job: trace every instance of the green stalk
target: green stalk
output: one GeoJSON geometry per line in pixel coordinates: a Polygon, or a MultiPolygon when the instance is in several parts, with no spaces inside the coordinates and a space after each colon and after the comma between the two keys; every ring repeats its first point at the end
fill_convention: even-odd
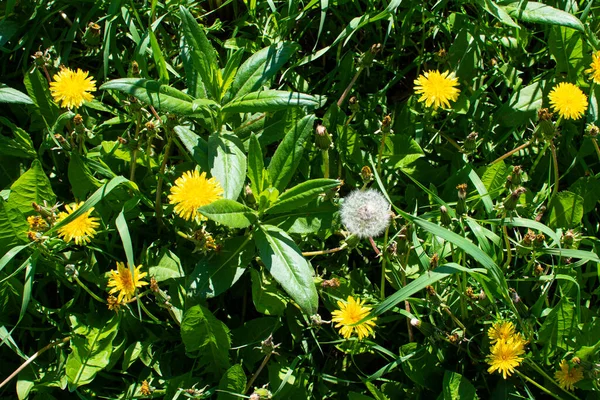
{"type": "Polygon", "coordinates": [[[102,303],[106,303],[106,301],[102,299],[90,290],[77,276],[74,276],[75,281],[77,282],[79,286],[83,289],[92,297],[96,300],[102,303]]]}

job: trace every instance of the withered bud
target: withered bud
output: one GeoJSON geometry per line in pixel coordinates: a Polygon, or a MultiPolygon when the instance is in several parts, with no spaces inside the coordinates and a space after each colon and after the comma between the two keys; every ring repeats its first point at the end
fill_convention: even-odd
{"type": "Polygon", "coordinates": [[[465,151],[469,153],[474,151],[475,150],[477,146],[477,142],[478,134],[477,132],[472,132],[468,135],[467,136],[463,146],[465,151]]]}
{"type": "Polygon", "coordinates": [[[91,22],[88,25],[88,29],[90,30],[92,34],[97,36],[101,34],[101,27],[97,23],[91,22]]]}
{"type": "Polygon", "coordinates": [[[80,114],[76,114],[73,118],[73,122],[76,126],[78,125],[82,125],[83,123],[83,118],[80,114]]]}
{"type": "Polygon", "coordinates": [[[511,180],[513,185],[515,186],[519,186],[522,182],[522,174],[523,172],[521,166],[514,166],[511,175],[511,180]]]}
{"type": "Polygon", "coordinates": [[[442,60],[446,58],[448,53],[446,49],[445,48],[441,48],[436,52],[436,56],[442,60]]]}
{"type": "Polygon", "coordinates": [[[476,297],[474,293],[473,288],[470,286],[468,286],[465,290],[465,295],[470,298],[472,298],[476,297]]]}
{"type": "Polygon", "coordinates": [[[576,356],[571,359],[572,364],[573,363],[579,365],[581,363],[581,359],[578,357],[576,356]]]}
{"type": "Polygon", "coordinates": [[[457,333],[453,333],[448,335],[447,336],[448,340],[452,343],[457,343],[459,340],[460,339],[458,334],[457,333]]]}
{"type": "Polygon", "coordinates": [[[352,96],[349,100],[349,108],[352,113],[356,113],[360,110],[360,106],[358,100],[356,96],[352,96]]]}
{"type": "Polygon", "coordinates": [[[360,173],[364,183],[367,183],[373,180],[373,173],[370,167],[368,166],[363,166],[360,173]]]}
{"type": "Polygon", "coordinates": [[[118,142],[122,145],[126,145],[128,143],[127,139],[124,138],[120,136],[117,137],[118,142]]]}
{"type": "Polygon", "coordinates": [[[487,297],[487,296],[483,290],[480,290],[480,292],[478,296],[478,299],[481,301],[485,300],[487,297]]]}
{"type": "Polygon", "coordinates": [[[43,208],[35,202],[32,202],[32,208],[37,212],[42,212],[43,208]]]}
{"type": "Polygon", "coordinates": [[[508,290],[511,292],[511,296],[512,300],[515,304],[520,302],[521,300],[520,296],[518,294],[515,289],[511,288],[508,290]]]}
{"type": "Polygon", "coordinates": [[[466,199],[467,191],[467,184],[465,183],[455,186],[458,191],[458,197],[460,200],[464,200],[466,199]]]}
{"type": "Polygon", "coordinates": [[[531,247],[536,238],[536,234],[530,229],[528,229],[528,231],[526,235],[523,238],[522,242],[524,246],[526,246],[531,247]]]}
{"type": "Polygon", "coordinates": [[[540,233],[536,235],[534,241],[534,246],[537,247],[541,247],[543,244],[545,240],[545,235],[541,233],[540,233]]]}
{"type": "Polygon", "coordinates": [[[452,220],[450,216],[446,207],[442,205],[441,207],[440,205],[440,222],[445,226],[449,226],[452,222],[452,220]]]}
{"type": "Polygon", "coordinates": [[[244,193],[247,200],[249,204],[254,204],[256,203],[256,199],[250,185],[246,185],[244,189],[244,193]]]}
{"type": "Polygon", "coordinates": [[[145,123],[145,128],[150,131],[154,131],[156,128],[156,127],[153,121],[149,121],[145,123]]]}
{"type": "Polygon", "coordinates": [[[421,326],[421,322],[420,320],[416,318],[412,318],[410,321],[410,324],[414,327],[419,328],[421,326]]]}
{"type": "Polygon", "coordinates": [[[595,138],[600,132],[600,128],[598,128],[595,124],[591,123],[586,126],[586,128],[585,133],[590,136],[595,138]]]}
{"type": "Polygon", "coordinates": [[[512,187],[513,186],[512,177],[510,174],[509,176],[507,176],[505,184],[505,188],[510,190],[512,187]]]}
{"type": "Polygon", "coordinates": [[[535,275],[539,276],[543,274],[544,274],[544,268],[539,264],[537,264],[534,270],[535,275]]]}
{"type": "Polygon", "coordinates": [[[61,145],[63,145],[67,143],[66,139],[60,134],[55,134],[54,137],[61,145]]]}
{"type": "Polygon", "coordinates": [[[107,306],[109,310],[114,310],[112,311],[118,312],[123,304],[123,303],[118,301],[118,298],[112,295],[109,295],[107,299],[107,306]]]}
{"type": "Polygon", "coordinates": [[[388,254],[395,257],[396,255],[397,257],[398,245],[396,241],[395,241],[391,241],[387,249],[388,254]]]}
{"type": "Polygon", "coordinates": [[[159,288],[157,280],[153,277],[151,277],[150,282],[150,288],[153,292],[158,293],[160,289],[159,288]]]}
{"type": "Polygon", "coordinates": [[[311,321],[311,324],[314,326],[318,326],[331,323],[331,321],[327,321],[322,319],[322,318],[319,314],[315,314],[310,317],[311,321]]]}
{"type": "Polygon", "coordinates": [[[567,247],[571,247],[573,245],[575,238],[575,234],[573,230],[569,230],[563,234],[562,239],[563,244],[567,247]]]}
{"type": "Polygon", "coordinates": [[[456,211],[458,215],[462,215],[466,213],[467,211],[466,205],[467,185],[466,183],[462,183],[464,184],[459,184],[456,188],[458,191],[458,199],[456,209],[456,211]]]}
{"type": "Polygon", "coordinates": [[[519,200],[520,196],[527,191],[524,187],[519,187],[513,191],[509,195],[504,201],[504,206],[506,210],[511,211],[515,210],[519,200]]]}
{"type": "Polygon", "coordinates": [[[430,261],[430,269],[434,269],[438,267],[439,259],[439,257],[437,253],[434,253],[431,258],[430,261]]]}
{"type": "Polygon", "coordinates": [[[151,395],[153,391],[149,384],[147,380],[144,380],[142,383],[140,390],[141,394],[145,396],[147,396],[151,395]]]}
{"type": "Polygon", "coordinates": [[[132,61],[131,66],[131,73],[135,78],[135,76],[139,76],[140,72],[139,65],[136,61],[132,61]]]}
{"type": "Polygon", "coordinates": [[[425,288],[428,294],[432,296],[433,296],[437,293],[436,292],[432,285],[427,285],[425,288]]]}
{"type": "Polygon", "coordinates": [[[257,393],[252,393],[249,398],[251,400],[260,400],[260,395],[257,393]]]}
{"type": "Polygon", "coordinates": [[[543,217],[544,214],[546,210],[546,207],[541,205],[539,213],[536,215],[535,220],[536,222],[540,222],[543,217]]]}
{"type": "Polygon", "coordinates": [[[548,108],[540,108],[542,109],[538,110],[538,120],[543,121],[548,121],[552,119],[553,115],[553,113],[549,112],[548,108]]]}
{"type": "Polygon", "coordinates": [[[384,117],[381,123],[381,131],[384,133],[389,133],[390,131],[392,120],[390,115],[388,115],[384,117]]]}
{"type": "Polygon", "coordinates": [[[320,124],[315,128],[315,144],[319,149],[323,150],[327,150],[331,147],[332,141],[331,135],[327,131],[326,127],[320,124]]]}
{"type": "Polygon", "coordinates": [[[376,54],[380,52],[382,48],[382,44],[380,43],[376,43],[371,46],[370,51],[374,54],[376,54]]]}
{"type": "Polygon", "coordinates": [[[275,344],[273,341],[273,337],[271,333],[265,340],[261,341],[261,343],[260,350],[265,354],[272,354],[279,355],[275,350],[282,344],[275,344]]]}
{"type": "Polygon", "coordinates": [[[325,289],[329,288],[334,289],[339,287],[340,286],[340,282],[338,278],[333,278],[331,279],[322,281],[321,286],[325,289]]]}

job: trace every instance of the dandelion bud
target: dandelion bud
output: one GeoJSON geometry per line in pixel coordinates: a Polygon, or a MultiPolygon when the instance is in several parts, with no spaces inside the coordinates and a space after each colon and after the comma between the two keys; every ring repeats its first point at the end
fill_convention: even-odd
{"type": "Polygon", "coordinates": [[[154,123],[155,122],[150,121],[146,122],[145,127],[148,131],[153,131],[157,128],[156,127],[154,123]]]}
{"type": "Polygon", "coordinates": [[[130,68],[129,74],[129,77],[138,77],[140,76],[140,72],[139,65],[136,61],[132,61],[130,68]]]}
{"type": "Polygon", "coordinates": [[[271,333],[265,340],[261,341],[261,344],[260,349],[263,353],[267,355],[270,354],[274,354],[278,355],[278,354],[275,350],[281,345],[279,344],[275,344],[273,341],[273,337],[271,333]]]}
{"type": "Polygon", "coordinates": [[[570,248],[572,247],[575,240],[575,234],[573,230],[569,230],[562,236],[561,240],[563,244],[566,248],[570,248]]]}
{"type": "Polygon", "coordinates": [[[383,233],[389,225],[391,217],[390,210],[390,205],[383,195],[378,191],[373,189],[369,189],[365,191],[356,190],[350,193],[344,200],[340,212],[342,221],[349,231],[360,238],[375,237],[383,233]]]}
{"type": "Polygon", "coordinates": [[[441,206],[440,209],[440,223],[441,221],[442,225],[447,226],[451,225],[452,221],[447,209],[445,206],[441,206]]]}
{"type": "Polygon", "coordinates": [[[431,258],[430,261],[430,269],[434,269],[438,267],[439,259],[439,257],[437,253],[434,253],[431,258]]]}
{"type": "Polygon", "coordinates": [[[394,257],[397,256],[398,249],[398,245],[396,241],[391,241],[387,249],[388,254],[394,257]]]}
{"type": "Polygon", "coordinates": [[[244,191],[244,193],[249,204],[251,204],[251,205],[256,203],[256,200],[250,185],[246,185],[244,191]]]}
{"type": "Polygon", "coordinates": [[[416,318],[412,318],[410,321],[411,326],[412,326],[418,329],[426,336],[432,336],[435,330],[433,326],[429,323],[420,320],[416,318]]]}
{"type": "Polygon", "coordinates": [[[553,115],[553,113],[549,112],[548,108],[540,108],[542,109],[538,110],[538,120],[541,121],[548,121],[552,119],[553,115]]]}
{"type": "Polygon", "coordinates": [[[352,113],[356,113],[360,111],[360,106],[357,98],[355,97],[357,96],[352,96],[349,100],[349,108],[352,113]]]}
{"type": "Polygon", "coordinates": [[[453,344],[458,342],[460,338],[458,334],[457,333],[454,333],[447,335],[448,340],[453,344]]]}
{"type": "Polygon", "coordinates": [[[511,211],[515,210],[519,200],[520,196],[528,190],[524,189],[526,188],[520,187],[511,192],[511,193],[504,201],[504,206],[506,210],[511,211]]]}
{"type": "Polygon", "coordinates": [[[541,247],[543,244],[545,240],[545,234],[544,236],[541,232],[540,234],[536,235],[534,241],[534,246],[537,247],[541,247]]]}
{"type": "Polygon", "coordinates": [[[363,166],[361,170],[361,178],[362,178],[364,183],[368,183],[373,180],[373,174],[371,168],[368,166],[363,166]]]}
{"type": "Polygon", "coordinates": [[[546,207],[541,205],[539,213],[536,215],[535,220],[536,222],[540,222],[543,217],[544,214],[546,210],[546,207]]]}
{"type": "Polygon", "coordinates": [[[150,288],[153,292],[158,293],[160,289],[159,288],[157,280],[153,277],[151,277],[150,282],[150,288]]]}
{"type": "Polygon", "coordinates": [[[539,276],[544,274],[544,268],[539,264],[537,264],[534,270],[535,275],[539,276]]]}
{"type": "Polygon", "coordinates": [[[464,184],[459,184],[456,188],[458,191],[458,197],[457,206],[456,208],[457,214],[462,215],[466,213],[467,211],[466,205],[467,185],[466,183],[462,183],[464,184]]]}
{"type": "Polygon", "coordinates": [[[486,299],[487,297],[487,296],[483,290],[480,290],[480,292],[478,296],[478,299],[481,301],[486,299]]]}
{"type": "Polygon", "coordinates": [[[522,171],[523,173],[521,166],[515,166],[512,171],[511,176],[510,174],[512,184],[513,186],[517,186],[521,185],[522,181],[522,171]]]}
{"type": "Polygon", "coordinates": [[[410,320],[410,324],[414,327],[419,328],[421,325],[421,321],[415,318],[413,318],[410,320]]]}
{"type": "Polygon", "coordinates": [[[333,278],[331,279],[322,281],[321,284],[322,288],[325,288],[323,289],[329,288],[334,289],[339,287],[340,286],[340,282],[338,278],[333,278]]]}
{"type": "Polygon", "coordinates": [[[101,26],[95,23],[91,22],[88,25],[83,37],[83,42],[86,46],[90,47],[94,47],[99,45],[101,40],[101,26]]]}
{"type": "Polygon", "coordinates": [[[392,120],[390,115],[388,115],[384,117],[381,123],[381,132],[384,134],[389,134],[391,130],[391,126],[392,120]]]}
{"type": "Polygon", "coordinates": [[[445,61],[448,54],[447,50],[444,48],[440,48],[435,54],[435,56],[438,62],[443,62],[445,61]]]}
{"type": "Polygon", "coordinates": [[[83,123],[83,118],[80,114],[76,114],[73,119],[73,123],[77,126],[78,125],[82,125],[83,123]]]}
{"type": "Polygon", "coordinates": [[[43,52],[39,51],[36,51],[33,56],[31,56],[35,61],[36,66],[40,67],[44,66],[47,60],[46,59],[43,52]]]}
{"type": "Polygon", "coordinates": [[[550,113],[547,108],[543,108],[538,111],[538,128],[536,129],[536,133],[539,131],[544,139],[552,139],[555,134],[555,127],[552,121],[553,113],[550,113]]]}
{"type": "Polygon", "coordinates": [[[598,128],[595,124],[591,123],[587,125],[585,131],[586,134],[593,138],[597,137],[600,132],[600,128],[598,128]]]}
{"type": "Polygon", "coordinates": [[[121,145],[126,145],[128,143],[127,139],[124,138],[120,136],[119,137],[118,135],[117,140],[121,145]]]}
{"type": "Polygon", "coordinates": [[[65,266],[65,275],[70,278],[77,278],[79,274],[74,264],[68,264],[66,265],[65,266]]]}
{"type": "Polygon", "coordinates": [[[147,396],[151,395],[153,391],[149,384],[147,380],[144,380],[142,383],[140,390],[140,393],[145,396],[147,396]]]}
{"type": "Polygon", "coordinates": [[[512,301],[516,304],[520,302],[521,300],[520,296],[518,294],[515,289],[511,288],[510,289],[512,301]]]}
{"type": "Polygon", "coordinates": [[[527,233],[523,238],[520,243],[521,246],[517,248],[517,253],[520,255],[526,255],[530,252],[536,237],[535,233],[531,230],[529,229],[527,233]]]}
{"type": "Polygon", "coordinates": [[[573,363],[579,365],[581,362],[581,358],[576,356],[571,359],[572,364],[573,363]]]}
{"type": "Polygon", "coordinates": [[[322,150],[327,150],[331,147],[332,141],[331,135],[327,131],[326,127],[320,124],[315,128],[315,143],[316,147],[322,150]]]}
{"type": "Polygon", "coordinates": [[[260,395],[256,393],[252,393],[249,398],[251,400],[260,400],[260,395]]]}
{"type": "Polygon", "coordinates": [[[466,138],[466,139],[463,145],[463,148],[466,153],[471,153],[476,150],[477,144],[478,133],[476,132],[471,132],[466,138]]]}
{"type": "Polygon", "coordinates": [[[427,285],[425,288],[428,294],[432,296],[433,296],[437,293],[436,292],[432,285],[427,285]]]}
{"type": "Polygon", "coordinates": [[[465,294],[468,298],[473,299],[477,297],[474,293],[473,287],[469,286],[465,289],[465,294]]]}

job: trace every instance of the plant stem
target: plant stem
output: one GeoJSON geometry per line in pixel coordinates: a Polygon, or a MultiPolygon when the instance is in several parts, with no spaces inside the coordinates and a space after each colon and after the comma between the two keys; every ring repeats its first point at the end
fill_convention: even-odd
{"type": "Polygon", "coordinates": [[[131,159],[130,174],[130,181],[135,182],[135,172],[137,161],[139,146],[138,142],[140,129],[141,119],[141,115],[138,111],[136,118],[136,131],[133,139],[134,139],[135,143],[135,147],[132,151],[131,159]]]}
{"type": "Polygon", "coordinates": [[[330,172],[329,153],[329,149],[324,149],[326,150],[322,150],[323,166],[323,170],[324,178],[328,180],[330,172]]]}
{"type": "Polygon", "coordinates": [[[92,297],[96,300],[102,303],[106,303],[106,301],[102,299],[90,290],[77,276],[74,276],[75,281],[79,284],[79,286],[83,289],[92,297]]]}
{"type": "MultiPolygon", "coordinates": [[[[503,225],[502,229],[506,248],[507,254],[506,260],[504,266],[504,270],[508,269],[512,260],[512,256],[509,237],[508,238],[508,233],[507,226],[503,224],[503,225]]],[[[507,215],[505,210],[502,220],[502,224],[503,223],[507,215]]]]}
{"type": "Polygon", "coordinates": [[[162,187],[164,178],[164,174],[166,167],[169,155],[173,140],[173,136],[171,131],[167,129],[168,141],[165,150],[164,156],[160,167],[158,179],[156,192],[155,209],[156,217],[159,223],[159,227],[162,223],[162,187]]]}
{"type": "Polygon", "coordinates": [[[490,163],[490,165],[492,165],[501,161],[509,157],[515,153],[529,146],[532,142],[532,140],[531,140],[518,147],[508,152],[502,156],[490,163]]]}
{"type": "Polygon", "coordinates": [[[252,385],[262,370],[266,365],[271,356],[272,353],[268,353],[263,360],[261,364],[250,380],[246,386],[244,393],[246,393],[251,389],[252,385]]]}
{"type": "Polygon", "coordinates": [[[559,177],[558,162],[557,157],[556,148],[553,142],[550,145],[551,150],[553,159],[553,162],[555,174],[555,183],[552,196],[556,195],[558,193],[559,181],[559,177]]]}
{"type": "Polygon", "coordinates": [[[546,151],[549,146],[548,142],[546,142],[542,150],[538,155],[531,168],[529,172],[529,175],[532,176],[534,171],[541,159],[544,155],[546,151]]]}
{"type": "Polygon", "coordinates": [[[331,249],[314,251],[302,252],[302,255],[305,257],[321,255],[329,254],[338,252],[343,250],[347,247],[347,243],[344,243],[339,247],[331,249]]]}
{"type": "Polygon", "coordinates": [[[340,108],[359,76],[362,72],[365,66],[361,65],[349,84],[344,91],[340,97],[336,105],[340,108]]]}
{"type": "Polygon", "coordinates": [[[598,156],[599,162],[600,160],[600,148],[595,137],[591,138],[593,144],[595,148],[596,152],[598,156]]]}
{"type": "Polygon", "coordinates": [[[519,371],[515,369],[515,372],[521,377],[527,381],[531,383],[548,395],[552,396],[556,399],[562,400],[562,397],[558,396],[536,382],[535,381],[519,371]]]}
{"type": "Polygon", "coordinates": [[[0,384],[0,389],[4,386],[11,380],[16,376],[26,367],[31,363],[40,355],[46,351],[58,345],[68,342],[72,338],[69,336],[59,340],[55,341],[47,345],[38,351],[33,355],[29,358],[20,366],[8,377],[0,384]]]}
{"type": "Polygon", "coordinates": [[[388,242],[389,226],[388,226],[385,231],[384,238],[384,242],[383,257],[381,265],[381,272],[380,293],[380,297],[382,301],[385,299],[385,292],[386,274],[386,270],[387,252],[388,242]]]}
{"type": "Polygon", "coordinates": [[[381,171],[381,163],[383,151],[385,146],[385,142],[387,138],[387,132],[384,131],[382,135],[381,143],[378,155],[377,166],[377,171],[379,175],[381,171]]]}
{"type": "Polygon", "coordinates": [[[373,248],[377,255],[378,256],[382,255],[379,249],[375,243],[372,237],[369,237],[369,240],[373,248]]]}

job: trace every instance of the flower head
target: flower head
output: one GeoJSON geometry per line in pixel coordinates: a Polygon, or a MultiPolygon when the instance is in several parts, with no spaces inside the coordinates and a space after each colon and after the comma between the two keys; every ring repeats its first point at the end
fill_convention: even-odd
{"type": "Polygon", "coordinates": [[[200,216],[196,209],[202,206],[209,204],[221,198],[223,193],[223,189],[215,178],[206,179],[206,173],[199,174],[197,170],[185,172],[182,176],[175,181],[175,185],[170,190],[171,193],[168,197],[171,204],[175,204],[174,211],[181,217],[187,220],[198,219],[200,216]]]}
{"type": "Polygon", "coordinates": [[[576,86],[570,83],[561,82],[553,88],[549,94],[550,103],[553,109],[558,112],[560,116],[566,119],[579,119],[587,109],[588,103],[587,96],[576,86]]]}
{"type": "Polygon", "coordinates": [[[443,106],[450,109],[450,101],[456,101],[461,91],[455,86],[458,86],[458,79],[452,75],[447,71],[441,73],[437,70],[430,70],[422,74],[414,81],[416,94],[420,94],[422,96],[418,99],[419,103],[424,101],[427,107],[433,106],[434,109],[443,106]]]}
{"type": "Polygon", "coordinates": [[[28,216],[27,219],[31,231],[37,232],[46,230],[48,227],[47,223],[41,216],[37,215],[35,216],[28,216]]]}
{"type": "Polygon", "coordinates": [[[515,327],[512,322],[504,321],[498,321],[493,324],[488,330],[488,336],[493,344],[498,341],[506,341],[515,334],[515,327]]]}
{"type": "MultiPolygon", "coordinates": [[[[99,227],[98,217],[90,217],[90,215],[94,209],[93,207],[81,215],[67,224],[58,229],[58,235],[64,239],[67,242],[74,240],[77,245],[82,245],[90,242],[90,238],[93,238],[96,233],[95,229],[99,227]]],[[[85,203],[81,202],[72,206],[68,205],[64,205],[67,212],[61,212],[58,217],[60,221],[76,211],[85,203]]]]}
{"type": "Polygon", "coordinates": [[[589,69],[588,69],[584,71],[589,74],[592,81],[596,83],[600,83],[600,51],[596,51],[592,56],[592,62],[589,69]]]}
{"type": "Polygon", "coordinates": [[[370,237],[375,237],[381,234],[388,227],[391,218],[390,209],[390,205],[383,195],[378,191],[371,189],[364,191],[356,190],[352,192],[345,198],[341,208],[341,218],[343,223],[351,233],[363,238],[370,237]]]}
{"type": "Polygon", "coordinates": [[[369,313],[371,308],[363,305],[365,300],[355,300],[352,296],[348,296],[347,301],[345,302],[341,300],[337,302],[339,309],[332,312],[332,322],[336,323],[335,327],[338,328],[340,333],[344,338],[349,339],[354,331],[356,332],[359,340],[362,340],[363,338],[374,334],[373,327],[377,318],[373,318],[355,326],[351,326],[366,317],[369,313]]]}
{"type": "Polygon", "coordinates": [[[135,268],[132,276],[130,269],[121,262],[117,262],[117,270],[110,270],[111,275],[107,286],[112,288],[109,292],[111,295],[118,292],[117,302],[121,303],[123,299],[128,303],[135,294],[136,288],[140,288],[149,283],[141,280],[141,279],[148,275],[146,272],[140,273],[141,265],[135,268]]]}
{"type": "Polygon", "coordinates": [[[573,390],[573,385],[583,379],[583,373],[580,367],[575,366],[570,368],[568,361],[562,359],[559,366],[561,368],[555,372],[555,378],[561,388],[569,390],[573,390]]]}
{"type": "Polygon", "coordinates": [[[487,362],[491,365],[488,369],[489,374],[495,371],[502,373],[504,380],[513,373],[515,368],[519,366],[523,360],[522,356],[525,352],[525,346],[526,342],[519,333],[518,333],[505,340],[499,340],[491,347],[490,352],[487,358],[487,362]]]}
{"type": "Polygon", "coordinates": [[[95,81],[89,76],[89,72],[78,69],[75,71],[68,68],[63,68],[53,77],[54,81],[50,83],[50,90],[52,95],[57,103],[62,103],[61,106],[70,109],[80,107],[84,102],[91,101],[94,97],[90,92],[96,91],[95,81]]]}

